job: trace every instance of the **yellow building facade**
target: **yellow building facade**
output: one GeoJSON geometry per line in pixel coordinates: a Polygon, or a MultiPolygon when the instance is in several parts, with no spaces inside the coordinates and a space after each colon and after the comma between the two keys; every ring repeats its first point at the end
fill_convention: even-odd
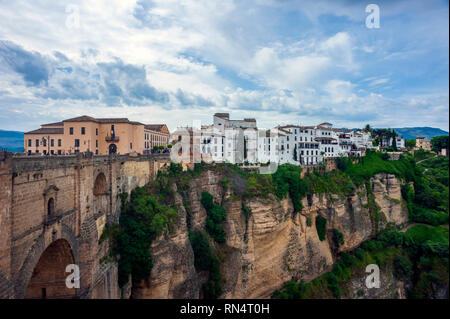
{"type": "MultiPolygon", "coordinates": [[[[145,129],[146,125],[142,123],[131,121],[126,118],[95,118],[88,116],[81,116],[55,123],[45,124],[41,125],[41,128],[24,134],[24,148],[26,153],[31,154],[37,153],[40,154],[64,155],[90,151],[98,155],[115,154],[125,154],[133,152],[143,154],[146,148],[146,144],[144,141],[147,135],[152,134],[153,131],[145,129]]],[[[167,129],[167,133],[161,133],[160,135],[169,137],[167,126],[159,124],[167,129]]],[[[159,144],[166,147],[167,144],[159,144]]]]}

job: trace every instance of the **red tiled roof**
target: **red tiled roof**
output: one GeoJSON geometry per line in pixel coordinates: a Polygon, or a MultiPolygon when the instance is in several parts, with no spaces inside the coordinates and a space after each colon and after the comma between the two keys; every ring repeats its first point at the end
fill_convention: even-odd
{"type": "Polygon", "coordinates": [[[223,118],[229,119],[229,113],[215,113],[214,116],[218,117],[223,118]]]}
{"type": "Polygon", "coordinates": [[[169,134],[170,133],[166,125],[167,124],[145,124],[144,128],[148,130],[154,131],[165,134],[169,134]]]}
{"type": "Polygon", "coordinates": [[[145,124],[145,129],[147,129],[155,131],[161,131],[161,130],[165,124],[145,124]]]}
{"type": "Polygon", "coordinates": [[[25,134],[62,134],[64,133],[64,129],[62,128],[42,128],[35,130],[24,133],[25,134]]]}
{"type": "Polygon", "coordinates": [[[141,125],[145,125],[141,123],[133,121],[129,121],[128,118],[95,118],[88,116],[85,115],[81,116],[65,120],[62,121],[65,122],[85,122],[106,123],[127,123],[141,125]]]}
{"type": "Polygon", "coordinates": [[[56,122],[54,123],[42,124],[41,127],[54,126],[63,126],[63,122],[56,122]]]}
{"type": "Polygon", "coordinates": [[[81,116],[64,120],[62,121],[65,122],[85,122],[89,121],[92,122],[96,122],[96,119],[92,117],[84,115],[82,116],[81,116]]]}

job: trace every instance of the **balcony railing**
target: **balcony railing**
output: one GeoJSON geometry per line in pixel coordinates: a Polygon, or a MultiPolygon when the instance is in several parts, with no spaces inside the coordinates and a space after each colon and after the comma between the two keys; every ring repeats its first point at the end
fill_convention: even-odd
{"type": "Polygon", "coordinates": [[[119,142],[119,137],[117,136],[113,137],[109,136],[106,136],[105,139],[106,142],[119,142]]]}

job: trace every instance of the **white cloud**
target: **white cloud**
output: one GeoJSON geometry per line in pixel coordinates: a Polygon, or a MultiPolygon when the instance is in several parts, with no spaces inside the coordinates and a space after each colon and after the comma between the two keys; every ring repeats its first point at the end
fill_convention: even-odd
{"type": "MultiPolygon", "coordinates": [[[[215,111],[230,110],[237,116],[256,115],[262,124],[280,120],[304,122],[336,119],[342,125],[356,125],[357,121],[413,122],[428,121],[441,127],[448,126],[447,122],[433,112],[444,112],[448,102],[448,93],[439,92],[410,94],[413,90],[404,89],[395,97],[387,97],[385,83],[399,83],[391,72],[378,71],[378,66],[383,67],[383,57],[395,64],[400,58],[405,64],[412,57],[421,57],[417,42],[427,51],[436,39],[428,39],[428,35],[448,34],[448,29],[437,28],[446,17],[416,2],[382,2],[382,28],[378,34],[368,32],[362,25],[365,18],[365,5],[346,1],[315,1],[311,2],[259,0],[251,3],[228,0],[217,1],[209,0],[161,0],[147,1],[125,0],[104,0],[98,1],[74,0],[69,3],[78,6],[80,15],[80,28],[66,28],[67,15],[65,2],[41,1],[0,3],[0,40],[9,40],[21,46],[28,52],[35,51],[56,62],[55,50],[67,56],[68,62],[57,61],[59,65],[75,68],[72,77],[57,70],[50,70],[48,84],[54,90],[60,90],[67,79],[74,80],[71,99],[44,99],[42,94],[50,88],[30,88],[19,75],[0,65],[0,82],[2,89],[0,97],[0,113],[8,114],[6,108],[12,108],[12,112],[27,112],[31,109],[39,110],[36,114],[60,117],[76,110],[95,115],[108,113],[131,117],[141,114],[146,121],[167,121],[174,128],[177,120],[184,121],[195,117],[206,118],[215,111]],[[95,97],[98,84],[95,75],[99,63],[114,63],[118,57],[124,64],[145,70],[145,84],[168,95],[167,103],[160,99],[155,102],[133,101],[145,105],[123,107],[112,98],[110,107],[103,105],[105,99],[95,97]],[[411,28],[412,35],[394,34],[397,28],[385,26],[389,18],[416,10],[419,22],[411,28]],[[293,31],[276,29],[286,13],[298,12],[299,25],[292,26],[293,31]],[[339,20],[348,20],[348,27],[331,32],[321,21],[328,14],[339,20]],[[406,113],[412,99],[420,102],[424,111],[420,110],[413,114],[406,113]],[[437,15],[437,25],[424,23],[424,15],[428,12],[437,15]],[[396,43],[410,39],[412,44],[403,46],[396,43]],[[314,25],[312,29],[302,30],[310,22],[314,25]],[[390,41],[399,46],[394,53],[390,41]],[[385,90],[383,94],[371,94],[375,90],[385,90]],[[169,110],[176,110],[178,116],[172,116],[169,110]],[[83,100],[75,95],[91,97],[83,100]],[[371,59],[361,60],[361,54],[371,59]],[[190,111],[181,115],[188,106],[190,111]],[[396,117],[385,116],[394,112],[396,117]],[[361,21],[361,28],[354,28],[361,21]]],[[[129,90],[127,78],[117,75],[121,90],[129,90]]],[[[7,121],[0,118],[0,125],[9,125],[7,121]]],[[[439,46],[449,45],[446,38],[439,46]]]]}

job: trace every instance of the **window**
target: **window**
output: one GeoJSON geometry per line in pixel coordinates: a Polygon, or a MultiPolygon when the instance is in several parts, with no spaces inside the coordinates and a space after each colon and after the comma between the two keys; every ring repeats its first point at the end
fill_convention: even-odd
{"type": "Polygon", "coordinates": [[[79,147],[80,145],[80,140],[79,139],[75,139],[75,147],[79,147]]]}
{"type": "Polygon", "coordinates": [[[61,150],[58,150],[57,153],[59,155],[61,155],[61,150]]]}
{"type": "Polygon", "coordinates": [[[96,135],[98,135],[98,128],[96,128],[96,135]]]}
{"type": "Polygon", "coordinates": [[[47,140],[45,139],[43,139],[43,146],[47,146],[47,140]]]}
{"type": "Polygon", "coordinates": [[[51,139],[50,143],[51,141],[50,146],[53,147],[54,145],[54,139],[51,139]]]}
{"type": "Polygon", "coordinates": [[[69,134],[72,135],[73,135],[73,127],[70,127],[69,130],[69,134]]]}
{"type": "Polygon", "coordinates": [[[30,139],[28,139],[28,147],[31,147],[32,143],[32,140],[30,139]]]}
{"type": "Polygon", "coordinates": [[[84,135],[85,135],[85,127],[81,127],[81,134],[84,135]]]}
{"type": "Polygon", "coordinates": [[[130,149],[134,148],[132,147],[132,143],[130,143],[130,149]]]}
{"type": "Polygon", "coordinates": [[[98,140],[96,140],[96,147],[98,147],[98,140]]]}
{"type": "Polygon", "coordinates": [[[58,146],[61,147],[62,141],[61,139],[58,139],[58,146]]]}

